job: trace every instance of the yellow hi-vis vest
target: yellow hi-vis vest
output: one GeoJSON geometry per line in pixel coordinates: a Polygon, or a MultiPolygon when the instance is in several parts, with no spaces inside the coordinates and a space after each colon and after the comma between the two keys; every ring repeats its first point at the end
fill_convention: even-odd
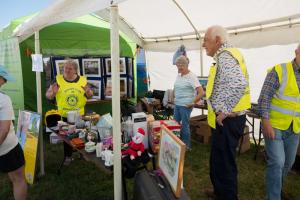
{"type": "Polygon", "coordinates": [[[57,103],[58,111],[62,117],[67,117],[67,112],[74,110],[79,109],[80,115],[84,115],[84,107],[86,103],[87,99],[85,95],[85,92],[83,88],[87,83],[87,81],[86,77],[80,76],[78,82],[71,83],[66,81],[63,77],[63,75],[57,75],[56,78],[57,84],[59,85],[59,89],[56,95],[56,99],[57,103]]]}
{"type": "Polygon", "coordinates": [[[270,122],[273,127],[280,130],[287,130],[293,122],[293,133],[300,133],[300,97],[299,90],[291,61],[290,63],[279,64],[275,66],[275,70],[277,73],[279,80],[280,86],[271,100],[270,113],[270,122]]]}
{"type": "MultiPolygon", "coordinates": [[[[249,81],[248,73],[246,67],[243,56],[242,55],[238,49],[234,48],[226,48],[221,52],[225,51],[229,52],[237,61],[242,71],[245,76],[248,83],[248,84],[245,89],[244,95],[242,96],[240,100],[237,104],[233,109],[232,112],[237,112],[245,110],[250,108],[251,106],[250,94],[249,81]]],[[[206,87],[206,97],[208,100],[208,123],[210,127],[215,128],[216,126],[216,115],[211,105],[210,104],[209,98],[211,97],[213,91],[214,83],[215,78],[217,70],[217,65],[214,65],[210,67],[210,69],[207,86],[206,87]]]]}

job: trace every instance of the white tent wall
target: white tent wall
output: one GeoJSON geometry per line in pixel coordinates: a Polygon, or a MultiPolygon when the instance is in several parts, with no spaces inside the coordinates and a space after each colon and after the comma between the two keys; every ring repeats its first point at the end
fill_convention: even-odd
{"type": "MultiPolygon", "coordinates": [[[[257,102],[261,88],[263,84],[266,75],[267,69],[275,65],[276,64],[286,62],[294,59],[295,55],[294,51],[298,44],[291,44],[289,45],[278,45],[270,46],[259,48],[245,49],[241,49],[245,59],[247,65],[249,76],[251,95],[251,102],[257,102]]],[[[177,75],[177,68],[172,64],[172,60],[174,52],[170,53],[162,52],[146,52],[146,61],[147,67],[149,71],[150,77],[150,88],[151,90],[155,89],[162,90],[172,89],[177,75]]],[[[189,69],[194,73],[200,77],[200,51],[187,51],[187,54],[190,60],[189,69]]],[[[204,60],[203,69],[203,75],[208,76],[210,66],[213,61],[211,57],[206,56],[204,51],[203,62],[204,60]]]]}

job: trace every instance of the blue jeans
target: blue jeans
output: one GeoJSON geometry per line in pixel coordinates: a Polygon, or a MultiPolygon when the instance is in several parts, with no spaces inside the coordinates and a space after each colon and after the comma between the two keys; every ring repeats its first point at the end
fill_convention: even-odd
{"type": "Polygon", "coordinates": [[[286,130],[280,130],[274,128],[275,134],[275,139],[273,140],[269,139],[265,139],[265,149],[268,157],[267,161],[266,178],[267,196],[267,200],[281,200],[281,193],[283,181],[286,176],[294,163],[300,136],[299,134],[294,134],[292,130],[292,125],[286,130]]]}
{"type": "Polygon", "coordinates": [[[191,148],[190,136],[190,132],[189,121],[192,110],[192,108],[188,108],[184,106],[181,106],[175,105],[174,112],[174,118],[177,122],[181,123],[181,130],[180,135],[181,139],[185,144],[187,148],[191,148]]]}

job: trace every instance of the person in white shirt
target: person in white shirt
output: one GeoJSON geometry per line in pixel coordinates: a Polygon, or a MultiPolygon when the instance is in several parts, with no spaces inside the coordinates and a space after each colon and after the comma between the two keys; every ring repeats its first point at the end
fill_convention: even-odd
{"type": "Polygon", "coordinates": [[[204,93],[203,89],[198,81],[197,76],[188,69],[189,60],[186,56],[182,55],[177,58],[175,63],[178,69],[178,75],[175,82],[174,87],[174,95],[175,97],[174,102],[175,106],[174,111],[174,119],[182,124],[180,135],[181,139],[186,145],[187,149],[191,149],[190,134],[189,121],[192,110],[194,105],[199,102],[199,100],[203,97],[204,93]]]}
{"type": "MultiPolygon", "coordinates": [[[[10,97],[0,92],[0,171],[4,173],[8,173],[9,178],[13,185],[13,192],[15,200],[25,200],[27,195],[27,184],[25,179],[24,170],[25,161],[23,151],[20,145],[16,136],[12,120],[14,120],[14,113],[10,97]]],[[[0,65],[0,87],[8,81],[13,81],[14,79],[6,70],[4,67],[0,65]]]]}

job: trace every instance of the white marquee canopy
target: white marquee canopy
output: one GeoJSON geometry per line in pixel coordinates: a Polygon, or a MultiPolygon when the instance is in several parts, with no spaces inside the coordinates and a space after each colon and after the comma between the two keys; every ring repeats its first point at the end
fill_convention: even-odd
{"type": "Polygon", "coordinates": [[[147,50],[154,51],[174,51],[181,44],[185,44],[189,50],[200,49],[200,41],[195,39],[198,34],[203,35],[204,30],[208,27],[215,24],[221,25],[227,28],[231,34],[231,42],[238,47],[247,48],[258,47],[277,44],[288,44],[298,42],[300,33],[300,2],[297,0],[253,0],[249,1],[243,0],[212,0],[208,1],[202,0],[108,0],[57,0],[54,4],[48,7],[26,23],[19,27],[14,35],[20,36],[21,40],[33,34],[35,30],[40,30],[44,27],[89,13],[95,13],[105,19],[109,20],[109,10],[105,9],[109,7],[111,3],[118,4],[120,19],[120,29],[130,37],[134,41],[142,46],[147,50]]]}

